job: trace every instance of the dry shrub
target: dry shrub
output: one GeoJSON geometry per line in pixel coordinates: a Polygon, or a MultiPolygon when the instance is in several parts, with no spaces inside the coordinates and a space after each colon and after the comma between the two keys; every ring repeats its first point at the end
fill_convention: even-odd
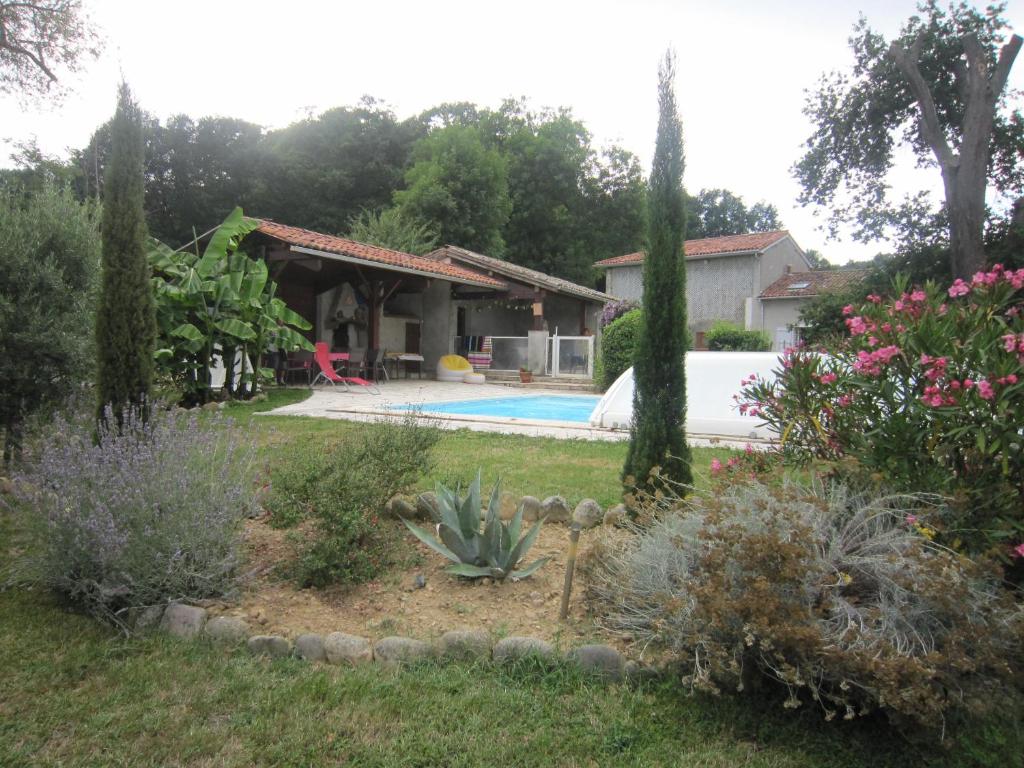
{"type": "Polygon", "coordinates": [[[926,517],[939,513],[934,500],[918,496],[871,497],[838,485],[809,488],[791,484],[775,488],[754,482],[733,485],[712,497],[681,500],[671,487],[641,499],[642,513],[631,540],[607,553],[590,591],[604,626],[668,653],[686,669],[684,681],[695,688],[713,692],[726,688],[741,690],[763,675],[789,688],[788,707],[809,699],[819,702],[829,720],[837,714],[850,718],[881,708],[897,719],[940,728],[951,713],[981,714],[1005,687],[1020,683],[1022,612],[1014,597],[985,567],[930,541],[926,517]]]}

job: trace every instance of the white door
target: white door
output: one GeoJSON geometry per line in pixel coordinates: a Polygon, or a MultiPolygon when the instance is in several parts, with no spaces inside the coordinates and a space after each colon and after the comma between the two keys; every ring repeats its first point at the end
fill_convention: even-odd
{"type": "Polygon", "coordinates": [[[797,341],[797,336],[795,331],[785,327],[776,329],[773,351],[782,352],[787,348],[795,346],[797,341]]]}

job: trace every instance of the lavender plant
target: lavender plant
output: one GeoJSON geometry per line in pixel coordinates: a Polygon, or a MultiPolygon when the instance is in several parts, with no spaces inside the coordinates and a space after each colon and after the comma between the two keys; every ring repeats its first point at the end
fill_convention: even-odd
{"type": "Polygon", "coordinates": [[[22,470],[14,476],[16,505],[24,519],[29,542],[17,572],[20,578],[50,589],[91,614],[126,629],[132,610],[178,600],[219,596],[233,589],[239,560],[240,524],[256,503],[250,477],[253,449],[243,443],[229,420],[221,417],[200,420],[193,414],[156,411],[144,422],[137,412],[127,414],[121,431],[104,426],[117,422],[107,418],[97,431],[93,419],[58,417],[42,435],[22,470]]]}

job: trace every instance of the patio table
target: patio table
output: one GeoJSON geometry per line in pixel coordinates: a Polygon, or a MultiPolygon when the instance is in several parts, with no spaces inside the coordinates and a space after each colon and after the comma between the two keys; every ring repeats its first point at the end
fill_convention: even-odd
{"type": "Polygon", "coordinates": [[[409,378],[409,370],[408,365],[411,361],[417,363],[418,378],[422,379],[423,365],[425,358],[420,354],[404,352],[391,352],[386,354],[385,358],[393,364],[395,373],[395,378],[398,378],[400,368],[404,368],[406,376],[404,377],[409,378]]]}

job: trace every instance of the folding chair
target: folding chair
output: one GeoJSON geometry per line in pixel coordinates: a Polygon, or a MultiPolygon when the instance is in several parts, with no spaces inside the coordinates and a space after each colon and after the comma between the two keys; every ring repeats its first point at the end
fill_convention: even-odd
{"type": "Polygon", "coordinates": [[[351,385],[356,385],[363,388],[371,394],[379,395],[380,391],[374,383],[360,377],[342,376],[335,371],[329,359],[329,348],[325,342],[316,342],[315,347],[314,360],[320,370],[310,386],[315,385],[322,378],[327,382],[333,385],[340,383],[344,385],[347,391],[351,391],[351,385]]]}

